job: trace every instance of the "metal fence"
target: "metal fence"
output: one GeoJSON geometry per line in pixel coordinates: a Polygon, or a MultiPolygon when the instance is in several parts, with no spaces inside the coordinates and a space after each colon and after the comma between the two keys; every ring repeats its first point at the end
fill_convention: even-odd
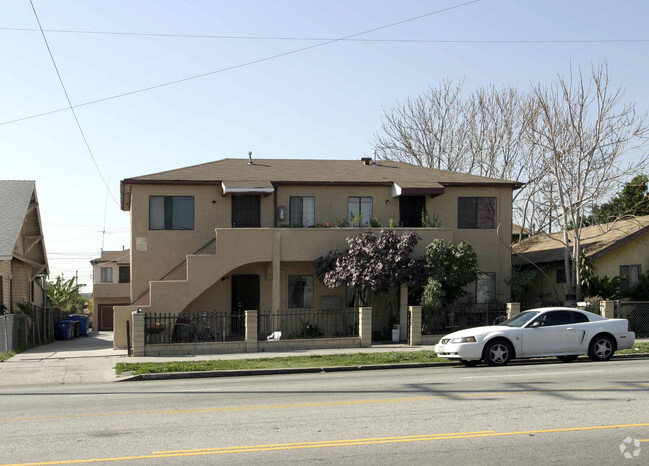
{"type": "Polygon", "coordinates": [[[259,314],[258,332],[260,340],[280,336],[276,332],[281,332],[281,339],[304,339],[359,336],[359,324],[358,310],[351,308],[337,310],[295,309],[284,310],[273,313],[267,311],[259,314]]]}
{"type": "Polygon", "coordinates": [[[145,344],[169,343],[240,341],[245,340],[245,315],[234,315],[228,312],[200,312],[198,313],[183,313],[179,314],[161,313],[147,313],[144,318],[146,335],[145,344]]]}
{"type": "Polygon", "coordinates": [[[507,308],[506,304],[498,303],[492,303],[488,304],[454,304],[441,309],[430,311],[422,310],[422,335],[430,335],[480,326],[495,325],[499,323],[506,318],[507,312],[507,308]]]}
{"type": "Polygon", "coordinates": [[[644,338],[649,337],[649,301],[638,301],[634,302],[626,301],[618,301],[617,310],[616,314],[618,318],[623,318],[628,320],[632,329],[638,338],[644,338]]]}

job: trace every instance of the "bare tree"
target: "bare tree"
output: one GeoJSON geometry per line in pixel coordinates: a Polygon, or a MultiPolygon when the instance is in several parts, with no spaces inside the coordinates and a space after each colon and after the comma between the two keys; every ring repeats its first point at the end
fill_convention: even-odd
{"type": "Polygon", "coordinates": [[[526,127],[530,142],[539,155],[546,172],[545,181],[547,189],[540,192],[544,204],[560,223],[565,247],[564,262],[569,290],[578,300],[581,296],[579,258],[582,222],[590,207],[613,194],[623,181],[646,169],[648,160],[646,155],[638,156],[635,160],[624,162],[624,156],[633,150],[642,148],[647,142],[649,130],[645,124],[645,117],[636,114],[635,104],[623,104],[624,91],[620,88],[612,89],[609,82],[607,65],[592,66],[590,75],[584,75],[580,69],[575,73],[571,70],[567,79],[559,75],[556,84],[548,86],[539,85],[533,88],[534,110],[526,127]]]}

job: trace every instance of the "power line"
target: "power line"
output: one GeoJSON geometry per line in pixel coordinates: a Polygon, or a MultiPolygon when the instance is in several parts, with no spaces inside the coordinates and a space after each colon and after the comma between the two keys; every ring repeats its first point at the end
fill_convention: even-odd
{"type": "MultiPolygon", "coordinates": [[[[467,2],[431,12],[371,29],[334,39],[328,39],[323,42],[282,53],[247,62],[213,71],[175,80],[115,95],[79,104],[73,106],[68,97],[69,107],[54,110],[12,120],[1,122],[0,126],[48,115],[71,109],[82,107],[120,98],[157,89],[182,83],[229,71],[276,59],[310,50],[334,43],[349,40],[356,37],[400,25],[434,15],[442,13],[469,5],[480,2],[482,0],[472,0],[467,2]]],[[[102,180],[106,183],[102,175],[102,180]]],[[[118,201],[113,197],[116,202],[118,201]]]]}
{"type": "Polygon", "coordinates": [[[114,201],[119,205],[120,204],[110,191],[110,189],[99,167],[88,142],[77,116],[60,73],[57,65],[48,42],[32,0],[30,0],[30,3],[43,38],[60,83],[64,92],[67,101],[81,135],[89,154],[100,177],[114,201]]]}
{"type": "MultiPolygon", "coordinates": [[[[339,39],[328,37],[251,36],[215,35],[183,34],[153,33],[105,31],[71,30],[52,29],[43,31],[50,33],[61,33],[95,35],[112,35],[144,37],[181,38],[215,39],[222,40],[249,40],[272,41],[329,41],[407,43],[430,43],[507,44],[544,44],[548,43],[555,44],[578,43],[648,43],[649,39],[541,39],[537,40],[515,39],[492,40],[486,39],[477,40],[429,39],[378,39],[344,38],[339,39]]],[[[0,30],[38,32],[38,29],[24,28],[0,27],[0,30]]]]}

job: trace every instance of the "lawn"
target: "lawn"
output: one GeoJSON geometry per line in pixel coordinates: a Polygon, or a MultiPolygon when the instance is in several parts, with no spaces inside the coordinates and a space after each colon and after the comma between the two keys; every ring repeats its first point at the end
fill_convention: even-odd
{"type": "MultiPolygon", "coordinates": [[[[267,358],[257,358],[234,360],[216,360],[194,361],[130,363],[118,363],[115,368],[117,375],[135,375],[151,373],[188,372],[234,370],[323,367],[358,366],[412,363],[447,362],[446,358],[438,358],[433,351],[413,351],[409,352],[390,352],[299,356],[294,356],[267,358]]],[[[617,354],[632,354],[649,353],[649,342],[638,342],[630,349],[617,352],[617,354]]]]}

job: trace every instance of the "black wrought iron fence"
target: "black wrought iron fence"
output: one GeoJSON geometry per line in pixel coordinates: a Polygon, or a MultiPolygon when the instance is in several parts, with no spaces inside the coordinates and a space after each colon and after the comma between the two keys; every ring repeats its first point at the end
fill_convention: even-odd
{"type": "Polygon", "coordinates": [[[351,308],[336,310],[294,309],[280,311],[273,313],[268,311],[259,313],[258,331],[260,339],[302,339],[344,337],[353,337],[359,335],[358,318],[358,310],[351,308]]]}
{"type": "Polygon", "coordinates": [[[503,321],[506,317],[507,309],[506,305],[501,303],[493,303],[489,304],[454,304],[441,309],[430,311],[422,310],[422,334],[429,335],[480,326],[496,325],[503,321]]]}
{"type": "Polygon", "coordinates": [[[234,315],[228,312],[200,312],[198,313],[183,313],[179,314],[163,313],[146,313],[144,319],[146,336],[144,344],[205,342],[240,341],[245,340],[245,315],[234,315]]]}
{"type": "Polygon", "coordinates": [[[649,337],[649,301],[637,301],[633,302],[629,301],[618,301],[617,317],[626,319],[629,321],[631,328],[635,333],[637,338],[644,338],[649,337]]]}

